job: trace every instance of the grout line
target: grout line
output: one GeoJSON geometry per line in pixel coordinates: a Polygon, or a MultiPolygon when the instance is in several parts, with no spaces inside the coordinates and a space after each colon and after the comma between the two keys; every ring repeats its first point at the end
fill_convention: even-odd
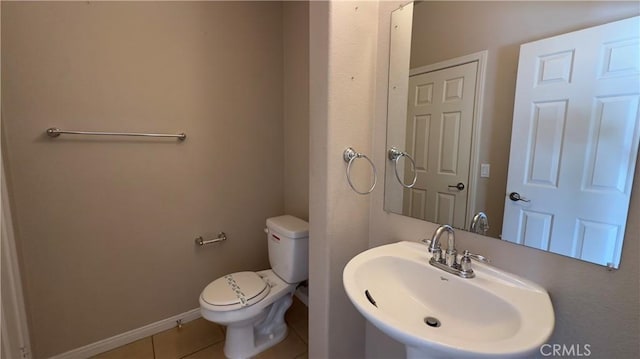
{"type": "Polygon", "coordinates": [[[206,346],[205,346],[194,351],[184,355],[179,358],[182,359],[192,355],[208,348],[216,344],[211,344],[206,346]]]}
{"type": "Polygon", "coordinates": [[[185,355],[179,358],[182,359],[192,355],[205,350],[211,347],[220,343],[220,341],[213,343],[197,350],[191,353],[185,355]]]}
{"type": "Polygon", "coordinates": [[[150,336],[152,345],[153,358],[156,359],[155,347],[154,336],[155,335],[152,335],[150,336]]]}
{"type": "Polygon", "coordinates": [[[212,345],[219,344],[217,343],[225,342],[226,338],[226,332],[227,331],[223,330],[223,326],[219,325],[218,326],[222,334],[222,339],[211,344],[212,345]]]}
{"type": "Polygon", "coordinates": [[[308,347],[308,343],[307,342],[302,336],[293,324],[294,323],[298,323],[301,321],[296,321],[294,322],[288,324],[288,325],[291,330],[289,331],[293,331],[304,344],[308,347]]]}
{"type": "Polygon", "coordinates": [[[296,353],[292,358],[293,359],[298,357],[307,352],[308,352],[308,344],[299,334],[293,327],[289,326],[289,327],[294,330],[289,330],[289,335],[293,334],[294,335],[303,343],[305,344],[305,351],[300,353],[296,353]]]}
{"type": "Polygon", "coordinates": [[[216,324],[222,333],[222,339],[215,341],[210,344],[204,346],[204,347],[196,349],[195,351],[191,352],[180,357],[180,359],[182,359],[197,353],[204,350],[208,349],[208,348],[221,343],[224,343],[225,339],[226,339],[225,334],[222,330],[221,326],[217,324],[216,324]]]}
{"type": "Polygon", "coordinates": [[[305,345],[308,349],[308,339],[305,339],[302,334],[299,333],[297,329],[294,329],[294,330],[300,339],[305,345]]]}

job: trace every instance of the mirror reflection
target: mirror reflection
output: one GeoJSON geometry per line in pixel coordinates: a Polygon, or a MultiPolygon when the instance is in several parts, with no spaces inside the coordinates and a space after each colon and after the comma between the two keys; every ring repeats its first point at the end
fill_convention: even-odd
{"type": "Polygon", "coordinates": [[[616,268],[619,264],[640,135],[638,111],[640,71],[640,48],[638,37],[640,5],[635,2],[448,2],[423,1],[408,5],[392,13],[387,142],[388,155],[385,183],[385,210],[486,235],[616,268]]]}

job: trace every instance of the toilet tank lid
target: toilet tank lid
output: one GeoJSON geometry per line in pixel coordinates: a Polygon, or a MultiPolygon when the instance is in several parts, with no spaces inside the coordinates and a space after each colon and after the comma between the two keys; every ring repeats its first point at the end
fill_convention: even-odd
{"type": "Polygon", "coordinates": [[[273,217],[267,219],[266,224],[269,230],[277,232],[282,234],[290,238],[299,238],[308,237],[309,230],[309,226],[308,222],[293,216],[289,215],[282,215],[284,216],[273,217]]]}

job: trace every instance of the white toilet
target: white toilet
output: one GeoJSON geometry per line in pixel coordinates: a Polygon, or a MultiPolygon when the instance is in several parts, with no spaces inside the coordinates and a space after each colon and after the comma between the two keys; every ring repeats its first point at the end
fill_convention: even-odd
{"type": "Polygon", "coordinates": [[[298,218],[287,215],[267,219],[266,225],[269,259],[272,269],[255,272],[240,272],[229,274],[215,280],[205,287],[199,298],[202,317],[210,321],[227,326],[224,352],[227,357],[233,359],[243,359],[252,357],[283,340],[287,334],[287,327],[283,316],[292,303],[292,296],[298,284],[308,278],[308,223],[298,218]]]}

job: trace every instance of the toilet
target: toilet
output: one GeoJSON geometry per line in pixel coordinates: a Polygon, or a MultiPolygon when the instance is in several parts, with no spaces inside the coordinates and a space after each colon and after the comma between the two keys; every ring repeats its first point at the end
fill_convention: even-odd
{"type": "Polygon", "coordinates": [[[287,335],[287,326],[284,320],[285,311],[291,306],[293,293],[300,282],[308,279],[308,223],[291,215],[285,215],[267,219],[266,228],[269,258],[272,269],[255,272],[248,271],[232,273],[215,280],[205,287],[199,298],[201,314],[207,320],[226,326],[226,339],[224,349],[225,356],[232,359],[243,359],[252,357],[282,341],[287,335]]]}

